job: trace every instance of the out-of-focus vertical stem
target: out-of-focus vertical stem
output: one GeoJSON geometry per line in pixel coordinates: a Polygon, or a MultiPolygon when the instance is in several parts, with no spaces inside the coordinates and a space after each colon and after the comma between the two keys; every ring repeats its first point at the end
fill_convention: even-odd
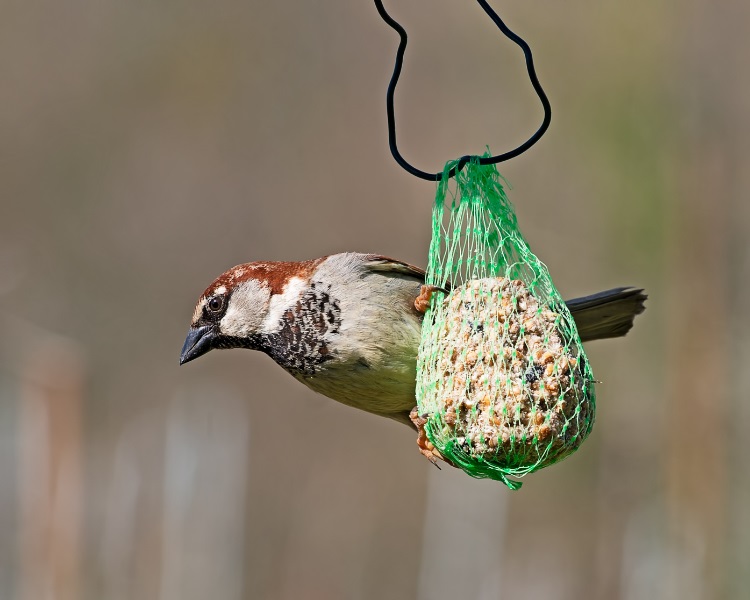
{"type": "Polygon", "coordinates": [[[81,596],[81,522],[82,518],[81,413],[84,382],[84,367],[78,349],[73,343],[51,336],[39,338],[31,347],[31,351],[24,361],[21,388],[22,407],[20,420],[21,436],[19,480],[20,510],[19,542],[21,561],[21,573],[19,579],[19,598],[26,600],[53,598],[57,600],[78,600],[81,596]]]}
{"type": "Polygon", "coordinates": [[[668,325],[668,352],[665,363],[669,383],[668,388],[666,426],[667,509],[669,517],[671,560],[670,593],[677,597],[718,597],[723,555],[723,539],[726,492],[726,454],[727,432],[725,424],[727,395],[728,359],[726,340],[727,291],[725,202],[711,202],[709,198],[726,195],[725,157],[715,141],[706,136],[701,155],[686,157],[679,202],[675,203],[672,252],[669,270],[673,283],[669,288],[673,295],[666,300],[672,308],[668,325]]]}
{"type": "Polygon", "coordinates": [[[447,467],[440,471],[432,468],[429,477],[418,592],[420,600],[437,600],[457,598],[498,598],[501,594],[509,492],[502,483],[491,481],[480,482],[473,480],[457,469],[447,467]]]}

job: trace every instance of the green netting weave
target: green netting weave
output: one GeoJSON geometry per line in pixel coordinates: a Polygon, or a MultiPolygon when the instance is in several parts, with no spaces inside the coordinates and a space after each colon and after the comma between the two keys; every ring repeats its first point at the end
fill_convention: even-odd
{"type": "Polygon", "coordinates": [[[480,166],[475,159],[451,179],[446,175],[457,161],[448,162],[437,190],[426,282],[450,292],[434,294],[423,324],[417,375],[417,402],[420,415],[427,415],[426,435],[442,455],[473,477],[498,479],[514,490],[522,485],[508,476],[520,477],[558,461],[575,451],[590,432],[594,421],[595,399],[593,376],[571,314],[553,284],[547,268],[534,256],[519,230],[515,212],[504,191],[501,178],[495,166],[480,166]]]}

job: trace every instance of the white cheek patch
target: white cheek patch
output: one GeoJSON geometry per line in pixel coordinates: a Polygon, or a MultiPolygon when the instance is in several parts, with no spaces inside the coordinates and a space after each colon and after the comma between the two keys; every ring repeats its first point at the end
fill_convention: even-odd
{"type": "Polygon", "coordinates": [[[249,280],[239,285],[231,295],[226,313],[220,322],[220,330],[222,334],[237,337],[247,337],[251,334],[258,332],[267,310],[270,296],[270,292],[266,285],[261,285],[257,280],[249,280]]]}
{"type": "Polygon", "coordinates": [[[271,297],[268,312],[263,324],[262,329],[264,333],[272,333],[278,331],[278,326],[286,310],[292,306],[300,297],[304,291],[309,286],[308,282],[298,277],[292,277],[287,282],[281,294],[277,294],[271,297]]]}

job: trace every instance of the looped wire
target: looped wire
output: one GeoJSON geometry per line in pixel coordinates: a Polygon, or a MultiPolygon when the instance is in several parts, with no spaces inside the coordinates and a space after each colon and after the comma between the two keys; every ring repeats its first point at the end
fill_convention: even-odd
{"type": "MultiPolygon", "coordinates": [[[[536,143],[548,129],[551,119],[551,107],[548,99],[537,78],[529,45],[519,36],[511,31],[485,0],[476,0],[502,33],[521,48],[525,57],[528,75],[534,89],[543,107],[544,117],[541,126],[528,140],[513,150],[495,156],[483,157],[468,155],[461,157],[455,167],[448,172],[448,177],[452,177],[472,159],[477,158],[480,165],[497,164],[520,155],[536,143]]],[[[379,14],[384,21],[399,34],[400,40],[393,72],[388,86],[386,98],[389,142],[391,153],[398,164],[409,173],[419,178],[430,181],[441,181],[443,172],[428,173],[413,166],[403,158],[397,147],[394,108],[394,93],[401,73],[407,41],[407,34],[404,28],[387,13],[381,0],[374,0],[379,14]]]]}

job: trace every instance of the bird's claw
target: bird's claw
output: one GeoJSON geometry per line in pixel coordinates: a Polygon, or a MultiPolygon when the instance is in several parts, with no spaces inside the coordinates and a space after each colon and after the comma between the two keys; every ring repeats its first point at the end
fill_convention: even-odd
{"type": "Polygon", "coordinates": [[[432,295],[437,291],[447,293],[447,290],[433,285],[421,285],[420,292],[414,302],[415,309],[420,313],[425,313],[430,305],[432,295]]]}
{"type": "Polygon", "coordinates": [[[418,433],[417,442],[418,448],[421,454],[427,458],[431,463],[439,469],[441,468],[437,460],[441,460],[453,466],[451,462],[444,457],[441,454],[428,438],[424,427],[427,421],[427,415],[419,415],[417,407],[414,407],[410,414],[410,419],[417,429],[418,433]]]}

